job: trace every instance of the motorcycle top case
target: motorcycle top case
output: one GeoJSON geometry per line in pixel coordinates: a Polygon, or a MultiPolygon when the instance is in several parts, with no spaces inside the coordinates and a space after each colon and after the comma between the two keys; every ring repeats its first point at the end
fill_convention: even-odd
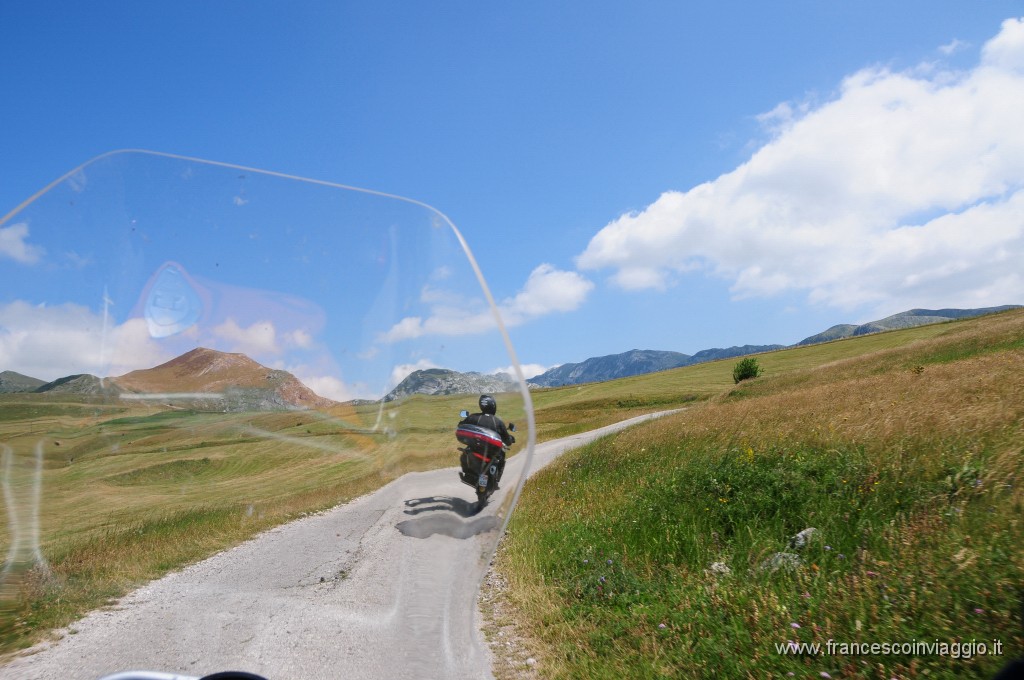
{"type": "Polygon", "coordinates": [[[489,446],[500,448],[504,445],[501,439],[497,433],[490,429],[470,424],[459,424],[456,430],[456,436],[459,442],[478,452],[483,452],[485,448],[489,446]]]}

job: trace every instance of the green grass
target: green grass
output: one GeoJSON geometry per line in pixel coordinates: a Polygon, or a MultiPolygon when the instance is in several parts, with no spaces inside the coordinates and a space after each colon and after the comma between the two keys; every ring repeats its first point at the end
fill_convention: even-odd
{"type": "Polygon", "coordinates": [[[904,331],[871,337],[871,352],[847,353],[861,338],[813,349],[815,355],[842,346],[838,360],[796,365],[800,349],[759,357],[764,366],[792,365],[737,387],[726,386],[708,401],[685,412],[625,431],[565,456],[528,484],[499,554],[498,568],[513,586],[506,598],[545,678],[824,677],[991,677],[1008,658],[1024,653],[1024,631],[1018,618],[1024,589],[1024,497],[1020,485],[1024,475],[1024,348],[1024,314],[1015,313],[969,323],[946,324],[906,343],[894,342],[904,331]],[[840,642],[1003,642],[1004,657],[785,655],[776,649],[791,642],[824,644],[830,639],[840,642]],[[794,570],[762,568],[778,552],[798,554],[802,565],[794,570]],[[787,547],[790,537],[811,526],[818,532],[802,551],[787,547]],[[714,573],[716,562],[728,567],[728,575],[714,573]]]}

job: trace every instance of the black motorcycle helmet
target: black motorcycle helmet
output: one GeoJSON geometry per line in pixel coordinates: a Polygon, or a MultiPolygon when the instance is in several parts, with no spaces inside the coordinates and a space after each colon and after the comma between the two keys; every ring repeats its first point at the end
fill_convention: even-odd
{"type": "Polygon", "coordinates": [[[496,400],[492,396],[484,394],[479,398],[479,407],[482,413],[492,415],[496,414],[497,407],[496,400]]]}

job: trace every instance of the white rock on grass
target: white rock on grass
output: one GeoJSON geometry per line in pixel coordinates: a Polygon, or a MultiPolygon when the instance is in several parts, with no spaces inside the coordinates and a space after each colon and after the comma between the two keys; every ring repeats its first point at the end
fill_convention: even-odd
{"type": "Polygon", "coordinates": [[[723,562],[715,562],[710,565],[709,570],[712,574],[719,576],[723,576],[731,574],[731,570],[728,565],[723,562]]]}
{"type": "Polygon", "coordinates": [[[779,552],[774,554],[760,565],[761,571],[769,571],[773,572],[782,569],[789,571],[798,569],[802,564],[800,557],[793,553],[787,553],[779,552]]]}
{"type": "Polygon", "coordinates": [[[817,528],[811,527],[800,532],[791,538],[789,542],[789,547],[795,549],[803,549],[818,532],[817,528]]]}

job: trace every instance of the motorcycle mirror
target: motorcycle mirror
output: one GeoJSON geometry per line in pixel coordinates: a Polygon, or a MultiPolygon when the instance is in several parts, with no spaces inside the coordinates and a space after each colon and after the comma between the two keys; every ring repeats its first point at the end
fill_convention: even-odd
{"type": "Polygon", "coordinates": [[[513,432],[516,431],[516,428],[514,423],[509,423],[508,428],[508,430],[513,432]]]}
{"type": "Polygon", "coordinates": [[[463,410],[461,411],[460,412],[460,417],[465,418],[469,416],[469,412],[467,410],[463,410]]]}

